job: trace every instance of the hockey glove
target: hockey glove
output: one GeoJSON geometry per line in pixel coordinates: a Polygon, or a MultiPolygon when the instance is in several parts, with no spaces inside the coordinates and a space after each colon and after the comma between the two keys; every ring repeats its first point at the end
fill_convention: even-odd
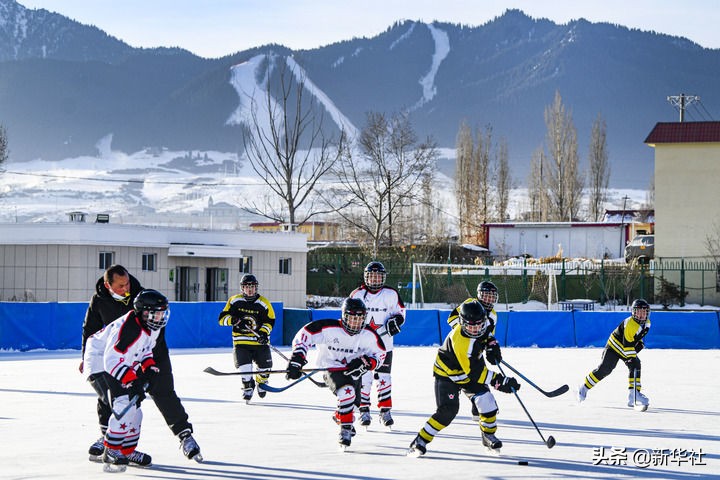
{"type": "Polygon", "coordinates": [[[506,377],[499,375],[494,379],[493,386],[494,388],[504,393],[511,393],[515,391],[519,390],[521,385],[517,382],[515,378],[511,377],[506,377]]]}
{"type": "Polygon", "coordinates": [[[368,371],[373,369],[376,363],[374,359],[365,355],[363,355],[354,359],[348,363],[344,374],[350,376],[353,380],[357,380],[361,378],[363,374],[368,371]]]}
{"type": "Polygon", "coordinates": [[[489,337],[487,345],[485,351],[485,356],[488,362],[492,365],[498,365],[502,359],[500,347],[496,339],[491,337],[489,337]]]}
{"type": "Polygon", "coordinates": [[[401,328],[400,327],[404,324],[405,320],[403,316],[399,314],[396,314],[388,319],[386,323],[386,331],[390,336],[394,336],[401,332],[401,328]]]}
{"type": "Polygon", "coordinates": [[[267,333],[261,330],[261,331],[256,332],[257,340],[259,344],[263,345],[267,345],[269,342],[269,337],[267,333]]]}
{"type": "Polygon", "coordinates": [[[639,353],[644,347],[644,342],[641,340],[640,340],[636,343],[635,348],[636,353],[639,353]]]}
{"type": "Polygon", "coordinates": [[[300,353],[295,353],[290,358],[286,372],[286,378],[289,380],[294,380],[300,378],[302,375],[302,367],[308,362],[300,353]]]}

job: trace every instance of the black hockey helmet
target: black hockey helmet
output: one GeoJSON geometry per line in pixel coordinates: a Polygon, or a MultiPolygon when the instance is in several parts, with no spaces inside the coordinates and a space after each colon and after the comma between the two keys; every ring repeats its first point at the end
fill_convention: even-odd
{"type": "Polygon", "coordinates": [[[459,320],[462,330],[468,337],[477,338],[486,333],[489,324],[486,311],[479,301],[473,300],[461,304],[459,311],[459,320]]]}
{"type": "Polygon", "coordinates": [[[646,300],[642,299],[635,299],[631,305],[632,316],[638,323],[643,324],[649,319],[650,311],[650,306],[646,300]],[[640,315],[639,314],[644,311],[644,314],[640,315]]]}
{"type": "Polygon", "coordinates": [[[244,274],[241,279],[240,282],[240,286],[249,285],[259,286],[259,283],[255,275],[251,274],[244,274]]]}
{"type": "Polygon", "coordinates": [[[365,266],[363,280],[365,285],[371,290],[379,290],[384,286],[387,274],[384,265],[380,262],[374,261],[365,266]]]}
{"type": "Polygon", "coordinates": [[[493,282],[485,280],[478,284],[477,289],[477,297],[481,304],[487,311],[491,311],[494,307],[498,300],[498,290],[496,286],[493,282]]]}
{"type": "Polygon", "coordinates": [[[154,330],[159,330],[167,324],[170,312],[167,298],[158,291],[151,289],[145,289],[140,292],[134,300],[133,305],[135,311],[149,329],[154,330]]]}
{"type": "Polygon", "coordinates": [[[341,307],[341,323],[346,332],[351,335],[355,335],[361,332],[364,327],[367,313],[367,309],[364,302],[358,298],[345,298],[341,307]]]}
{"type": "Polygon", "coordinates": [[[253,301],[259,297],[258,291],[259,283],[255,275],[251,274],[244,274],[240,281],[240,285],[244,298],[250,301],[253,301]]]}

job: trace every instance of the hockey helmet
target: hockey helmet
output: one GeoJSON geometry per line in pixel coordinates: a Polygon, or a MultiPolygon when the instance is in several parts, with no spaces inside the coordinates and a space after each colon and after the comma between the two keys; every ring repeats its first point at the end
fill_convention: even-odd
{"type": "Polygon", "coordinates": [[[259,283],[255,275],[251,274],[244,274],[241,279],[240,282],[241,289],[245,298],[251,298],[249,299],[257,298],[257,292],[259,285],[259,283]]]}
{"type": "Polygon", "coordinates": [[[366,321],[367,309],[363,301],[357,298],[348,298],[343,301],[341,309],[341,323],[346,332],[351,335],[355,335],[361,332],[366,321]]]}
{"type": "Polygon", "coordinates": [[[649,319],[650,313],[650,306],[646,300],[642,299],[635,299],[631,305],[632,316],[638,323],[643,324],[649,319]]]}
{"type": "Polygon", "coordinates": [[[496,286],[493,282],[489,281],[483,281],[478,284],[477,291],[477,297],[479,301],[482,305],[487,311],[492,311],[495,304],[498,300],[498,290],[496,286]]]}
{"type": "Polygon", "coordinates": [[[134,310],[142,320],[147,327],[152,330],[158,330],[164,327],[168,323],[170,312],[167,298],[158,291],[151,289],[145,289],[140,292],[134,300],[133,304],[134,310]]]}
{"type": "Polygon", "coordinates": [[[369,262],[365,268],[363,277],[364,283],[370,291],[376,291],[380,289],[384,286],[387,274],[383,264],[377,261],[369,262]]]}
{"type": "Polygon", "coordinates": [[[464,333],[469,337],[474,338],[478,338],[484,335],[487,331],[489,324],[486,311],[479,301],[473,300],[461,304],[459,311],[459,322],[464,333]]]}

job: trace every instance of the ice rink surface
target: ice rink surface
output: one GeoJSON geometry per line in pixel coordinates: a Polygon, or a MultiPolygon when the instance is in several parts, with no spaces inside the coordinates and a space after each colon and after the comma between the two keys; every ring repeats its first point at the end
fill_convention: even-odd
{"type": "MultiPolygon", "coordinates": [[[[373,422],[367,432],[360,428],[348,452],[340,452],[337,444],[338,428],[331,419],[336,397],[306,380],[281,393],[270,393],[247,404],[241,400],[240,376],[216,377],[203,372],[208,365],[222,371],[234,371],[231,349],[171,350],[176,387],[193,424],[205,461],[201,464],[186,459],[151,399],[143,403],[144,420],[139,450],[153,455],[153,466],[145,469],[129,467],[125,473],[104,473],[100,464],[87,461],[87,448],[99,435],[95,411],[96,396],[78,369],[80,352],[0,352],[0,479],[76,479],[129,477],[151,479],[279,479],[318,480],[477,478],[508,479],[667,478],[720,478],[720,350],[648,350],[641,351],[643,391],[652,402],[647,413],[627,408],[627,369],[622,363],[592,391],[581,406],[575,401],[575,390],[586,374],[599,364],[602,348],[503,348],[503,359],[546,391],[567,383],[572,391],[549,399],[521,380],[520,397],[546,440],[551,434],[558,443],[549,450],[513,395],[495,392],[499,408],[497,436],[505,443],[500,456],[488,455],[480,443],[478,425],[471,420],[469,401],[463,397],[457,419],[437,436],[421,459],[405,456],[409,444],[435,408],[432,368],[436,347],[397,347],[394,354],[393,377],[394,426],[391,431],[377,423],[377,409],[373,407],[373,422]]],[[[281,386],[287,383],[282,375],[272,375],[271,385],[281,386]]],[[[287,363],[274,353],[275,367],[284,369],[287,363]]]]}

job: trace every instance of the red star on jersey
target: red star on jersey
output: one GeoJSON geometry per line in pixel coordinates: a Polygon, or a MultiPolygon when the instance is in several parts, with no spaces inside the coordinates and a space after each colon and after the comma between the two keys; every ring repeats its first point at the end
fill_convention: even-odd
{"type": "Polygon", "coordinates": [[[350,387],[346,387],[345,393],[348,394],[352,393],[352,389],[350,387]]]}
{"type": "Polygon", "coordinates": [[[135,427],[134,427],[130,429],[130,432],[133,433],[137,431],[135,427]]]}
{"type": "Polygon", "coordinates": [[[378,330],[380,327],[380,325],[376,323],[375,322],[374,318],[373,318],[368,325],[372,330],[378,330]]]}
{"type": "Polygon", "coordinates": [[[123,423],[123,425],[122,423],[120,427],[123,431],[124,430],[127,428],[127,424],[123,423]]]}
{"type": "Polygon", "coordinates": [[[384,380],[380,380],[380,386],[384,386],[386,385],[386,381],[384,380]]]}

